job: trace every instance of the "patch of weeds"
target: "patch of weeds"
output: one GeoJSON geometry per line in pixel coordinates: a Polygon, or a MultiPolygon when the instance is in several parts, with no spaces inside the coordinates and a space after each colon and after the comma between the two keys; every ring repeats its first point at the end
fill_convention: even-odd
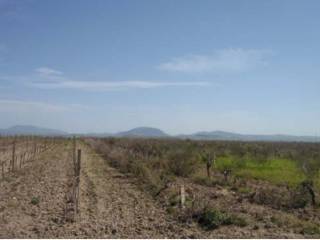
{"type": "Polygon", "coordinates": [[[302,172],[294,161],[287,159],[273,158],[266,161],[260,162],[253,159],[247,159],[246,162],[245,167],[237,169],[238,171],[235,173],[239,176],[256,179],[265,180],[274,184],[281,184],[285,183],[291,186],[295,186],[305,179],[304,173],[302,172]]]}
{"type": "Polygon", "coordinates": [[[230,216],[227,215],[227,214],[214,209],[206,209],[208,210],[204,210],[199,219],[198,222],[202,227],[208,230],[212,230],[217,228],[221,225],[230,225],[231,223],[230,216]]]}
{"type": "Polygon", "coordinates": [[[244,227],[248,226],[248,223],[246,219],[235,215],[233,215],[230,217],[231,223],[232,224],[240,227],[244,227]]]}
{"type": "Polygon", "coordinates": [[[170,196],[169,201],[169,205],[173,207],[173,206],[177,206],[180,202],[180,196],[178,194],[174,194],[170,196]]]}
{"type": "Polygon", "coordinates": [[[173,214],[177,211],[176,210],[174,207],[170,206],[171,207],[167,207],[166,210],[168,214],[173,214]]]}
{"type": "Polygon", "coordinates": [[[279,218],[272,216],[270,219],[271,222],[279,227],[280,227],[284,224],[283,223],[279,218]]]}
{"type": "Polygon", "coordinates": [[[301,208],[305,208],[307,206],[308,202],[308,200],[305,195],[296,195],[292,198],[292,202],[290,207],[296,209],[301,208]]]}
{"type": "Polygon", "coordinates": [[[212,185],[215,186],[230,187],[232,186],[230,182],[228,181],[226,181],[222,179],[216,179],[212,181],[212,185]]]}
{"type": "Polygon", "coordinates": [[[242,217],[238,216],[234,214],[229,214],[225,212],[217,210],[218,209],[204,209],[200,215],[198,222],[200,226],[207,230],[212,230],[224,225],[234,225],[240,227],[244,227],[248,226],[248,223],[246,219],[242,217]]]}
{"type": "Polygon", "coordinates": [[[273,207],[271,208],[280,209],[288,209],[295,208],[297,207],[293,207],[294,202],[298,199],[297,198],[293,198],[291,193],[289,190],[272,186],[267,186],[269,187],[263,187],[259,189],[253,194],[249,196],[249,201],[252,202],[262,205],[267,205],[273,207]]]}
{"type": "Polygon", "coordinates": [[[253,191],[249,188],[247,187],[239,187],[238,190],[239,193],[244,194],[249,194],[253,191]]]}
{"type": "Polygon", "coordinates": [[[319,226],[313,225],[314,224],[310,225],[312,224],[303,226],[303,228],[301,232],[302,234],[311,235],[318,235],[320,234],[320,230],[319,226]]]}
{"type": "Polygon", "coordinates": [[[208,230],[212,230],[217,228],[222,225],[235,225],[240,227],[244,227],[248,225],[247,220],[244,218],[234,215],[230,215],[227,213],[214,209],[206,209],[208,210],[204,210],[199,219],[198,222],[202,227],[208,230]]]}
{"type": "Polygon", "coordinates": [[[195,183],[202,185],[211,187],[215,185],[212,179],[210,179],[206,177],[205,177],[200,176],[196,177],[193,179],[195,183]]]}
{"type": "Polygon", "coordinates": [[[38,205],[40,201],[41,200],[37,197],[32,197],[31,201],[29,202],[33,205],[38,205]]]}

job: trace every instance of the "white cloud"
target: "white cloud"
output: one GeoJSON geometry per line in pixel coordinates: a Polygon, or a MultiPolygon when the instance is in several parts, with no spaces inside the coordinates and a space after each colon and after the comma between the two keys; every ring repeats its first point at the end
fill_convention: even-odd
{"type": "Polygon", "coordinates": [[[143,80],[137,81],[134,80],[130,81],[102,81],[74,80],[67,77],[60,71],[45,67],[35,69],[35,74],[33,74],[22,76],[0,76],[0,80],[3,80],[13,82],[22,82],[26,85],[30,87],[42,89],[67,89],[71,90],[92,91],[100,92],[103,91],[127,90],[134,89],[150,89],[154,88],[177,87],[203,87],[211,85],[209,81],[152,81],[154,80],[147,81],[143,80]]]}
{"type": "Polygon", "coordinates": [[[181,87],[202,86],[206,86],[210,84],[207,82],[194,81],[194,82],[177,81],[173,82],[165,81],[80,81],[62,80],[64,81],[48,82],[44,81],[36,82],[32,82],[32,86],[44,89],[73,89],[93,91],[110,91],[115,90],[130,89],[134,88],[139,89],[144,89],[164,87],[181,87]]]}
{"type": "Polygon", "coordinates": [[[46,89],[72,89],[76,90],[97,91],[108,91],[128,89],[145,89],[165,87],[183,87],[206,86],[210,83],[203,81],[83,81],[73,80],[68,78],[64,76],[62,72],[57,70],[45,67],[35,69],[36,75],[31,77],[32,81],[26,81],[32,86],[37,88],[46,89]]]}
{"type": "Polygon", "coordinates": [[[62,72],[51,68],[45,67],[42,67],[35,69],[35,72],[41,75],[42,76],[48,77],[51,76],[55,76],[59,75],[58,76],[63,74],[62,72]]]}
{"type": "Polygon", "coordinates": [[[267,50],[251,49],[240,49],[242,48],[235,49],[232,48],[228,49],[216,50],[213,54],[207,55],[191,55],[183,57],[175,58],[170,61],[161,64],[157,68],[161,70],[176,72],[193,73],[207,73],[207,72],[219,74],[221,73],[225,73],[242,72],[247,71],[258,66],[265,65],[267,57],[272,54],[272,51],[267,50]]]}

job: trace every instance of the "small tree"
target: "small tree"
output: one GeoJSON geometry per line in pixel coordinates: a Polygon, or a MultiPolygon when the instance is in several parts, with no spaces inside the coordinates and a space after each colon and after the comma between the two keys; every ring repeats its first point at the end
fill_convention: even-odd
{"type": "Polygon", "coordinates": [[[223,172],[225,182],[229,181],[228,180],[228,176],[231,174],[231,170],[229,169],[225,169],[223,172]]]}
{"type": "Polygon", "coordinates": [[[206,151],[202,151],[204,152],[200,153],[200,158],[206,165],[207,176],[210,180],[211,176],[211,170],[212,166],[215,166],[215,160],[216,158],[215,153],[208,152],[206,151]]]}
{"type": "Polygon", "coordinates": [[[303,188],[304,189],[308,192],[311,198],[311,202],[313,206],[316,204],[315,198],[315,194],[313,188],[313,181],[311,180],[305,180],[307,181],[303,181],[301,184],[303,188]]]}
{"type": "Polygon", "coordinates": [[[312,205],[315,205],[316,203],[316,196],[314,190],[314,184],[313,180],[317,175],[319,171],[319,164],[317,160],[310,160],[308,161],[304,160],[301,167],[307,178],[307,179],[303,181],[300,185],[305,193],[310,195],[309,196],[311,197],[311,201],[312,205]]]}

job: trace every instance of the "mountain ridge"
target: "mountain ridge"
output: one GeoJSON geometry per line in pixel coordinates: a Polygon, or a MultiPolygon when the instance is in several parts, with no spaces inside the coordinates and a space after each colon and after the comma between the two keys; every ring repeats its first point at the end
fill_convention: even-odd
{"type": "Polygon", "coordinates": [[[170,135],[157,128],[149,127],[138,127],[127,131],[117,133],[117,134],[114,135],[121,137],[121,136],[134,137],[169,137],[170,135]]]}
{"type": "Polygon", "coordinates": [[[0,135],[11,135],[9,136],[16,135],[28,135],[47,136],[59,136],[66,135],[69,133],[59,130],[41,127],[39,127],[31,125],[17,125],[4,129],[0,129],[0,135]]]}
{"type": "Polygon", "coordinates": [[[190,134],[170,135],[158,128],[150,127],[139,127],[131,129],[127,131],[123,131],[115,133],[97,133],[75,134],[65,132],[60,130],[45,128],[29,125],[17,125],[4,129],[0,129],[0,135],[12,135],[28,135],[51,136],[67,136],[76,135],[80,136],[103,137],[118,137],[141,138],[175,138],[180,139],[203,140],[215,140],[238,141],[272,141],[295,142],[320,142],[320,138],[315,136],[300,136],[281,134],[273,134],[267,135],[259,134],[243,134],[218,130],[214,131],[201,131],[190,134]]]}

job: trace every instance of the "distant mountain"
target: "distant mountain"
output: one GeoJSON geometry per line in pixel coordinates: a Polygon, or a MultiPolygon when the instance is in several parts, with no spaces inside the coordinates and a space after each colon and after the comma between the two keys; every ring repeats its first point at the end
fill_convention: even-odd
{"type": "MultiPolygon", "coordinates": [[[[181,139],[204,140],[214,140],[237,141],[264,141],[287,142],[320,142],[320,138],[313,136],[309,136],[277,135],[262,135],[242,134],[230,132],[222,131],[207,131],[197,132],[193,134],[171,135],[168,134],[159,129],[150,127],[140,127],[129,130],[113,134],[107,133],[98,133],[74,134],[78,136],[103,137],[119,137],[142,138],[176,138],[181,139]]],[[[18,125],[5,129],[0,129],[0,135],[29,135],[52,136],[67,136],[72,134],[58,130],[26,125],[18,125]]]]}
{"type": "Polygon", "coordinates": [[[206,140],[206,139],[211,140],[239,140],[243,139],[244,136],[240,134],[228,132],[220,131],[216,131],[208,132],[202,131],[204,132],[199,132],[189,135],[185,135],[188,137],[193,139],[206,140]]]}
{"type": "Polygon", "coordinates": [[[49,136],[58,136],[67,135],[68,133],[58,130],[45,128],[35,127],[37,126],[23,125],[18,125],[5,129],[0,129],[0,135],[30,135],[49,136]]]}
{"type": "Polygon", "coordinates": [[[295,141],[300,142],[298,141],[305,142],[320,142],[320,138],[313,136],[303,136],[281,135],[260,135],[242,134],[220,131],[213,131],[211,132],[200,132],[188,135],[181,135],[177,136],[178,138],[198,140],[220,140],[241,141],[286,141],[290,142],[295,141]]]}
{"type": "Polygon", "coordinates": [[[176,138],[181,139],[204,140],[213,140],[236,141],[264,141],[287,142],[320,142],[320,138],[313,136],[304,136],[282,135],[264,135],[242,134],[237,133],[222,131],[207,131],[197,132],[193,134],[170,135],[157,128],[145,127],[139,127],[130,130],[113,134],[104,133],[86,134],[84,136],[101,137],[120,137],[143,138],[176,138]]]}
{"type": "Polygon", "coordinates": [[[130,129],[132,130],[122,132],[115,134],[115,136],[120,137],[150,137],[155,138],[170,137],[170,136],[161,130],[156,128],[146,127],[137,127],[139,128],[130,129]]]}

